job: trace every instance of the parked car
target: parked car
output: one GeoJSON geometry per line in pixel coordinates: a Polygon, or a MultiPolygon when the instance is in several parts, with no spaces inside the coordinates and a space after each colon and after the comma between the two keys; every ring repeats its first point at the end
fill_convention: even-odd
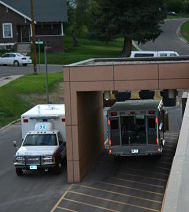
{"type": "Polygon", "coordinates": [[[177,16],[177,13],[173,11],[169,11],[168,14],[168,15],[173,16],[177,16]]]}
{"type": "Polygon", "coordinates": [[[21,65],[26,66],[27,64],[31,64],[32,62],[31,58],[29,57],[31,56],[26,56],[20,53],[16,53],[12,52],[11,53],[7,53],[3,54],[0,58],[0,65],[12,65],[17,66],[21,65]]]}
{"type": "Polygon", "coordinates": [[[153,57],[175,57],[180,55],[177,52],[173,51],[132,51],[130,57],[131,58],[138,58],[153,57]]]}

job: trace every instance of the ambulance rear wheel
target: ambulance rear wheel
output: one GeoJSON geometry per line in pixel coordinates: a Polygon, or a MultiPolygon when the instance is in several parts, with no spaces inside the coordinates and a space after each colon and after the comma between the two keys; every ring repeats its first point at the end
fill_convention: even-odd
{"type": "Polygon", "coordinates": [[[20,168],[16,168],[16,172],[17,176],[22,176],[23,174],[23,170],[20,168]]]}
{"type": "Polygon", "coordinates": [[[113,158],[115,160],[120,160],[120,156],[116,155],[114,155],[113,158]]]}

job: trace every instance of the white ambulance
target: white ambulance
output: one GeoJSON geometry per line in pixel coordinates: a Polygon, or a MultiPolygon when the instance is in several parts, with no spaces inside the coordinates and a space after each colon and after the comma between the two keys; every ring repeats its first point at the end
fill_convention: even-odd
{"type": "MultiPolygon", "coordinates": [[[[16,172],[19,177],[24,173],[23,170],[34,170],[43,169],[47,171],[52,168],[56,173],[60,173],[61,169],[62,163],[66,156],[66,144],[65,121],[65,104],[49,104],[47,105],[38,105],[21,115],[22,141],[21,147],[17,150],[14,164],[16,168],[16,172]]],[[[15,147],[17,142],[14,142],[15,147]]]]}

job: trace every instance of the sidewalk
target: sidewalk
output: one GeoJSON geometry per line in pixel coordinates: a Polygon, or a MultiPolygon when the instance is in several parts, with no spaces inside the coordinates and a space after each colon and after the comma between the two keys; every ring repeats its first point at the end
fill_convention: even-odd
{"type": "Polygon", "coordinates": [[[15,76],[11,76],[1,77],[0,80],[0,87],[2,87],[2,86],[7,84],[12,81],[17,79],[18,78],[19,78],[24,75],[13,75],[15,76]]]}

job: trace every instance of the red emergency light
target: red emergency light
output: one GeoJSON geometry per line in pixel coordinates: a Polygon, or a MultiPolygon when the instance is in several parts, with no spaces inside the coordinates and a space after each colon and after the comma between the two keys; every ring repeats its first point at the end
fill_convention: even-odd
{"type": "Polygon", "coordinates": [[[62,122],[65,122],[67,120],[64,118],[62,118],[62,122]]]}
{"type": "Polygon", "coordinates": [[[156,141],[157,145],[159,145],[158,137],[157,136],[156,141]]]}
{"type": "Polygon", "coordinates": [[[111,112],[111,116],[117,116],[117,112],[111,112]]]}
{"type": "Polygon", "coordinates": [[[111,146],[111,138],[109,141],[109,145],[111,146]]]}
{"type": "Polygon", "coordinates": [[[155,111],[149,111],[148,113],[151,115],[155,114],[155,111]]]}

